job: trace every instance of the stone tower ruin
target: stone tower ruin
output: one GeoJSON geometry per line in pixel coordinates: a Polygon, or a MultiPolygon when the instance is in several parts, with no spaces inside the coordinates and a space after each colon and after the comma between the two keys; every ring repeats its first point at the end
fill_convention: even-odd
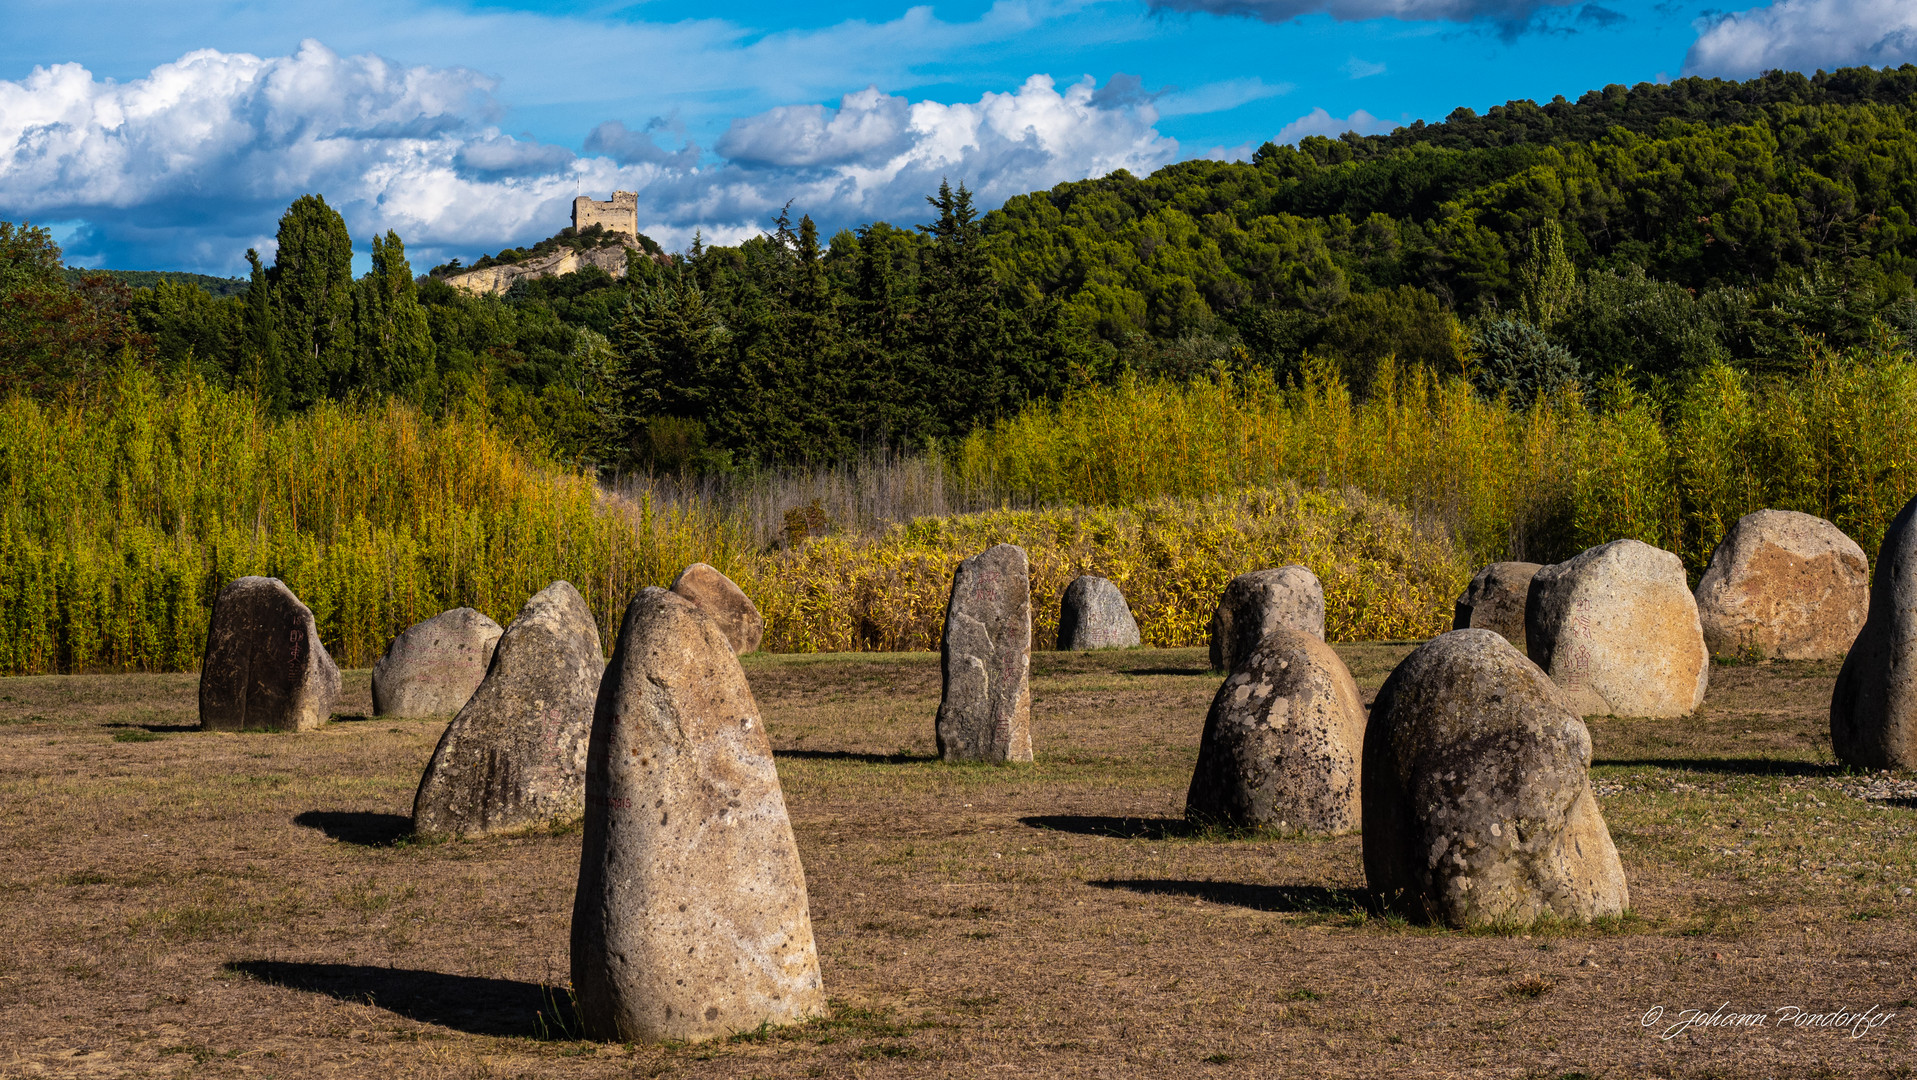
{"type": "Polygon", "coordinates": [[[579,196],[573,202],[572,223],[575,234],[594,224],[602,226],[606,231],[625,235],[636,239],[638,235],[637,223],[636,192],[615,191],[610,201],[596,201],[586,196],[579,196]]]}

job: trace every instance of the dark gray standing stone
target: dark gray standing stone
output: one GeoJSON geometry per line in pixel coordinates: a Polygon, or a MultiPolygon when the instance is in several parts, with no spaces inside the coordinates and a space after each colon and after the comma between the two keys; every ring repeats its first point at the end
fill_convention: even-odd
{"type": "Polygon", "coordinates": [[[1001,544],[961,563],[955,575],[942,638],[942,697],[936,720],[936,741],[943,761],[1031,761],[1029,662],[1031,635],[1029,571],[1026,552],[1015,545],[1001,544]]]}
{"type": "Polygon", "coordinates": [[[1830,728],[1835,757],[1844,764],[1863,769],[1917,769],[1917,525],[1917,499],[1903,508],[1887,529],[1875,564],[1865,622],[1843,663],[1835,685],[1830,710],[1830,728]]]}
{"type": "Polygon", "coordinates": [[[1363,751],[1363,853],[1368,884],[1381,903],[1410,916],[1459,927],[1528,924],[1548,915],[1581,920],[1623,913],[1630,901],[1622,867],[1589,784],[1591,745],[1588,730],[1556,685],[1503,636],[1478,628],[1444,633],[1411,653],[1388,677],[1372,708],[1363,751]]]}
{"type": "Polygon", "coordinates": [[[1067,588],[1061,602],[1057,649],[1063,651],[1137,647],[1141,642],[1138,626],[1121,591],[1108,579],[1092,575],[1081,575],[1073,580],[1067,588]]]}
{"type": "Polygon", "coordinates": [[[265,729],[283,731],[313,730],[327,722],[341,686],[340,673],[319,637],[312,612],[278,578],[246,576],[229,583],[216,597],[211,615],[199,686],[200,721],[203,730],[265,729]]]}
{"type": "Polygon", "coordinates": [[[1306,633],[1282,627],[1270,633],[1219,689],[1208,714],[1186,808],[1186,818],[1194,823],[1284,829],[1322,835],[1339,835],[1360,827],[1360,761],[1367,718],[1363,698],[1343,661],[1329,645],[1306,633]]]}
{"type": "Polygon", "coordinates": [[[560,580],[529,599],[498,642],[488,674],[445,731],[422,777],[414,805],[414,830],[422,836],[482,836],[574,822],[583,812],[584,776],[593,705],[603,669],[596,623],[585,601],[569,583],[560,580]]]}
{"type": "Polygon", "coordinates": [[[1526,649],[1525,626],[1525,610],[1531,582],[1541,566],[1531,562],[1508,561],[1489,564],[1475,575],[1454,605],[1454,629],[1478,628],[1491,630],[1503,636],[1522,652],[1526,649]]]}
{"type": "Polygon", "coordinates": [[[1269,632],[1285,626],[1324,639],[1325,609],[1322,585],[1309,568],[1294,564],[1287,566],[1250,572],[1234,578],[1223,591],[1211,621],[1210,661],[1214,670],[1234,672],[1269,632]]]}
{"type": "Polygon", "coordinates": [[[497,623],[474,609],[459,607],[415,624],[398,635],[372,670],[372,692],[375,715],[411,718],[456,715],[483,681],[503,630],[497,623]]]}
{"type": "Polygon", "coordinates": [[[631,601],[594,710],[587,770],[587,809],[571,936],[571,976],[584,1028],[594,1038],[623,1041],[700,1040],[794,1022],[823,1013],[825,1005],[803,871],[760,712],[724,631],[701,607],[667,590],[646,587],[631,601]]]}
{"type": "Polygon", "coordinates": [[[749,597],[728,577],[708,564],[696,563],[684,569],[671,586],[671,590],[703,607],[723,629],[736,655],[743,655],[757,650],[763,640],[764,622],[761,614],[749,597]]]}

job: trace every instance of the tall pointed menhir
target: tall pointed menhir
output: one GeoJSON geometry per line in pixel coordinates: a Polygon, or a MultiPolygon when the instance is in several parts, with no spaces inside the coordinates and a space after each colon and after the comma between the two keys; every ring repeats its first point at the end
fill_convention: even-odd
{"type": "Polygon", "coordinates": [[[941,644],[943,685],[935,732],[940,756],[944,761],[1031,762],[1029,667],[1031,640],[1031,611],[1028,560],[1022,547],[1001,544],[962,562],[955,573],[941,644]]]}
{"type": "Polygon", "coordinates": [[[766,733],[740,665],[719,623],[691,600],[651,586],[631,601],[597,698],[587,762],[585,830],[572,926],[571,973],[581,1019],[590,1037],[613,1040],[702,1040],[805,1019],[823,1012],[824,1000],[803,872],[766,733]]]}

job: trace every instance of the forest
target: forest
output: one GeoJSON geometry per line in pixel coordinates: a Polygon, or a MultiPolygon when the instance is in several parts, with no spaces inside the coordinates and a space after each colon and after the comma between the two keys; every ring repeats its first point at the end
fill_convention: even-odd
{"type": "Polygon", "coordinates": [[[244,290],[170,274],[156,280],[66,271],[46,234],[25,225],[0,225],[0,348],[10,357],[0,394],[81,395],[122,364],[257,394],[275,416],[334,402],[399,396],[432,415],[479,409],[511,438],[577,464],[722,473],[767,464],[832,461],[881,448],[914,453],[1067,393],[1134,375],[1182,381],[1224,370],[1293,379],[1311,362],[1333,362],[1362,399],[1382,364],[1415,364],[1522,404],[1563,387],[1623,379],[1656,396],[1719,361],[1760,376],[1803,370],[1814,342],[1838,350],[1917,336],[1917,66],[1614,87],[1540,105],[1526,100],[1378,135],[1261,146],[1251,162],[1184,161],[1142,178],[1121,172],[1016,197],[981,215],[962,181],[929,195],[925,224],[870,223],[824,239],[801,207],[770,208],[767,232],[736,246],[693,245],[667,259],[637,258],[624,281],[594,270],[521,284],[507,297],[468,297],[440,279],[458,263],[416,277],[398,235],[371,237],[371,272],[352,277],[353,238],[321,194],[299,198],[283,216],[271,264],[254,252],[244,290]]]}

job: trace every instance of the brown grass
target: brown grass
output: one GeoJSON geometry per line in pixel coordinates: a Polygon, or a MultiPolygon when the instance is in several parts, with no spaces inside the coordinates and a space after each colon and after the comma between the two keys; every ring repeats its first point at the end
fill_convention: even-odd
{"type": "MultiPolygon", "coordinates": [[[[937,658],[919,653],[751,657],[747,666],[770,726],[807,873],[833,1016],[810,1026],[702,1046],[603,1046],[566,1039],[567,934],[578,834],[425,846],[404,838],[412,791],[441,724],[344,719],[310,735],[194,733],[192,675],[0,679],[0,1076],[894,1077],[1641,1076],[1909,1076],[1917,1023],[1917,904],[1897,891],[1917,884],[1917,808],[1909,777],[1846,777],[1832,766],[1822,723],[1831,665],[1718,667],[1704,712],[1686,721],[1592,720],[1601,798],[1632,883],[1634,915],[1606,926],[1473,935],[1413,927],[1365,915],[1360,841],[1192,835],[1178,820],[1206,705],[1216,685],[1196,649],[1034,656],[1035,766],[947,767],[931,761],[937,658]],[[1640,1024],[1647,1009],[1718,1008],[1884,1007],[1899,1015],[1864,1039],[1813,1028],[1705,1030],[1663,1041],[1640,1024]],[[115,742],[129,730],[158,734],[152,742],[115,742]]],[[[1410,646],[1338,646],[1369,691],[1410,646]]],[[[340,713],[367,711],[366,676],[356,673],[340,713]]]]}

